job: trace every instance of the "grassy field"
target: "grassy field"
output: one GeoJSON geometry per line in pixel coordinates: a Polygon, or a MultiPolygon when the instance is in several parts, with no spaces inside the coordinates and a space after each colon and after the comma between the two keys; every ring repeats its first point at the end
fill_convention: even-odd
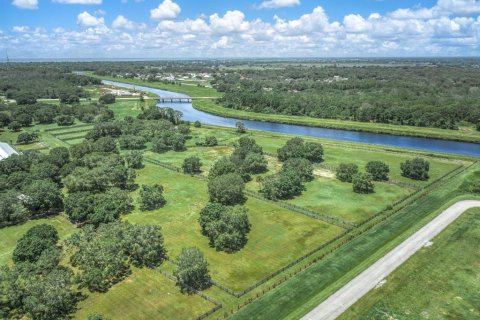
{"type": "Polygon", "coordinates": [[[17,242],[28,230],[34,226],[42,224],[48,224],[54,226],[57,230],[61,239],[64,239],[75,232],[76,228],[68,220],[64,215],[60,215],[54,217],[29,221],[25,223],[10,227],[0,228],[0,266],[6,264],[10,263],[13,252],[17,242]]]}
{"type": "Polygon", "coordinates": [[[89,294],[87,299],[78,304],[79,310],[75,315],[75,319],[84,320],[91,314],[100,314],[109,319],[141,320],[174,319],[193,319],[214,307],[213,303],[206,300],[198,295],[192,295],[182,294],[176,286],[174,282],[156,271],[149,269],[134,269],[132,275],[125,280],[114,286],[105,294],[99,293],[89,294]]]}
{"type": "MultiPolygon", "coordinates": [[[[475,171],[480,170],[480,166],[476,164],[468,170],[452,179],[449,183],[435,189],[411,205],[401,210],[393,217],[379,224],[343,246],[328,257],[313,265],[275,290],[270,292],[252,304],[244,308],[234,315],[231,319],[297,319],[301,317],[338,289],[389,251],[454,202],[464,199],[480,199],[479,195],[468,195],[460,196],[459,189],[463,182],[475,171]]],[[[414,316],[408,319],[419,319],[414,316]]]]}
{"type": "Polygon", "coordinates": [[[206,182],[161,168],[157,166],[148,165],[138,172],[137,184],[151,184],[158,183],[164,185],[167,204],[164,208],[150,212],[135,212],[125,217],[127,221],[139,224],[154,224],[162,227],[169,256],[175,259],[183,247],[198,246],[204,253],[209,263],[213,278],[233,290],[239,291],[249,286],[321,244],[341,233],[343,229],[275,206],[271,204],[255,199],[249,199],[245,205],[249,210],[250,220],[252,227],[247,245],[237,253],[230,254],[219,252],[209,247],[207,238],[201,235],[200,227],[197,221],[199,217],[199,211],[208,203],[208,196],[206,182]]]}
{"type": "Polygon", "coordinates": [[[370,292],[349,309],[340,319],[440,319],[480,319],[480,299],[479,295],[480,281],[480,252],[477,247],[480,242],[480,209],[472,209],[462,216],[432,241],[432,245],[422,249],[386,279],[386,283],[381,287],[370,292]]]}

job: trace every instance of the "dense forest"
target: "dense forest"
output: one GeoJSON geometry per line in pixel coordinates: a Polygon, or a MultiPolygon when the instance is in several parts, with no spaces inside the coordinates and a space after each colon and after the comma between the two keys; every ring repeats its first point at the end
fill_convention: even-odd
{"type": "Polygon", "coordinates": [[[72,73],[71,67],[65,64],[49,64],[45,63],[39,64],[18,64],[0,64],[0,95],[4,95],[8,99],[14,99],[20,104],[34,104],[36,99],[43,98],[60,99],[64,102],[69,103],[77,101],[88,96],[82,86],[100,84],[100,80],[72,73]]]}
{"type": "Polygon", "coordinates": [[[400,66],[370,66],[352,67],[330,66],[299,66],[282,69],[244,69],[215,75],[214,87],[225,94],[219,103],[228,108],[264,113],[308,116],[317,118],[340,119],[367,122],[372,122],[455,129],[461,121],[476,123],[480,118],[480,68],[452,65],[432,65],[430,66],[400,66]]]}

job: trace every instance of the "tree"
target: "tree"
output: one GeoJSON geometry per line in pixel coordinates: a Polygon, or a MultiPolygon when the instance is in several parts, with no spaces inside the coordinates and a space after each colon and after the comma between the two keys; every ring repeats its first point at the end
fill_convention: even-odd
{"type": "Polygon", "coordinates": [[[264,156],[262,154],[254,153],[249,153],[245,158],[241,167],[242,171],[252,174],[258,174],[266,172],[268,169],[268,163],[264,156]]]}
{"type": "Polygon", "coordinates": [[[7,127],[8,127],[8,129],[14,132],[17,132],[21,130],[22,126],[18,121],[13,121],[9,123],[7,127]]]}
{"type": "Polygon", "coordinates": [[[158,209],[162,207],[166,204],[166,201],[163,194],[164,188],[160,185],[156,185],[150,186],[145,185],[141,187],[140,192],[140,209],[143,211],[149,211],[158,209]]]}
{"type": "Polygon", "coordinates": [[[285,161],[290,158],[304,158],[305,156],[305,151],[304,140],[300,138],[297,137],[289,140],[285,143],[287,144],[281,148],[277,150],[278,158],[281,162],[285,161]]]}
{"type": "Polygon", "coordinates": [[[56,123],[60,126],[70,126],[74,124],[75,120],[76,119],[72,116],[68,115],[61,115],[57,117],[56,118],[56,123]]]}
{"type": "Polygon", "coordinates": [[[76,223],[82,223],[88,220],[93,213],[95,208],[94,202],[95,197],[92,193],[88,192],[76,192],[72,193],[69,193],[66,199],[64,204],[65,212],[69,218],[71,222],[76,223]]]}
{"type": "Polygon", "coordinates": [[[313,163],[319,163],[323,161],[323,157],[324,153],[323,147],[320,143],[306,142],[304,147],[305,151],[305,158],[312,162],[313,163]]]}
{"type": "Polygon", "coordinates": [[[195,247],[191,248],[183,248],[180,254],[177,258],[177,267],[174,271],[174,274],[177,279],[177,284],[183,292],[191,292],[194,290],[205,290],[211,286],[211,279],[208,268],[208,263],[205,259],[202,252],[198,248],[195,247]]]}
{"type": "Polygon", "coordinates": [[[353,191],[356,193],[366,194],[373,193],[375,187],[372,181],[372,177],[369,173],[365,173],[363,174],[356,174],[354,175],[352,180],[353,184],[353,191]]]}
{"type": "Polygon", "coordinates": [[[479,120],[476,125],[476,130],[479,131],[480,131],[480,120],[479,120]]]}
{"type": "Polygon", "coordinates": [[[70,155],[69,150],[65,147],[57,147],[52,149],[51,149],[49,153],[48,160],[51,163],[55,165],[59,168],[61,168],[65,165],[70,162],[70,155]]]}
{"type": "Polygon", "coordinates": [[[184,159],[182,166],[183,172],[186,174],[196,174],[201,173],[201,168],[202,164],[199,158],[195,156],[194,156],[184,159]]]}
{"type": "Polygon", "coordinates": [[[283,163],[282,170],[283,172],[290,171],[295,174],[299,176],[304,182],[308,181],[312,181],[314,178],[313,171],[313,167],[310,161],[306,159],[302,158],[289,158],[283,163]]]}
{"type": "Polygon", "coordinates": [[[115,222],[122,214],[126,214],[132,211],[133,207],[133,201],[131,197],[128,192],[117,188],[113,188],[103,193],[99,193],[94,196],[94,209],[92,214],[88,218],[87,222],[96,226],[107,223],[115,222]]]}
{"type": "Polygon", "coordinates": [[[132,151],[124,155],[124,158],[126,163],[129,168],[135,169],[139,169],[143,168],[143,153],[140,151],[132,151]]]}
{"type": "Polygon", "coordinates": [[[372,162],[368,162],[365,169],[367,173],[369,173],[374,181],[388,181],[389,179],[389,174],[390,170],[387,164],[384,163],[380,161],[370,161],[372,162]]]}
{"type": "Polygon", "coordinates": [[[419,158],[414,159],[405,161],[401,166],[402,176],[410,178],[414,180],[429,180],[429,171],[430,167],[429,162],[423,159],[419,158]]]}
{"type": "Polygon", "coordinates": [[[350,163],[342,163],[337,167],[336,171],[336,175],[337,179],[343,182],[352,182],[353,178],[353,176],[357,174],[358,172],[358,167],[356,164],[350,163]]]}
{"type": "Polygon", "coordinates": [[[208,235],[207,230],[207,226],[211,223],[220,219],[220,217],[227,208],[227,207],[221,204],[217,203],[210,203],[200,211],[199,223],[201,227],[203,236],[204,235],[208,235]]]}
{"type": "Polygon", "coordinates": [[[57,185],[50,180],[37,180],[24,187],[22,201],[25,207],[32,212],[37,213],[45,213],[51,210],[61,208],[63,203],[61,191],[57,185]]]}
{"type": "Polygon", "coordinates": [[[28,230],[17,243],[13,253],[13,260],[15,263],[22,262],[35,262],[39,259],[41,254],[46,250],[56,246],[59,239],[58,233],[52,225],[42,224],[33,227],[28,230]]]}
{"type": "Polygon", "coordinates": [[[15,192],[10,190],[6,192],[0,192],[0,224],[11,222],[21,221],[27,218],[27,213],[25,208],[19,200],[19,195],[15,192]]]}
{"type": "Polygon", "coordinates": [[[116,99],[115,95],[107,93],[108,94],[103,95],[99,97],[99,102],[103,104],[110,104],[115,103],[116,99]]]}
{"type": "Polygon", "coordinates": [[[209,237],[210,245],[218,250],[224,251],[230,253],[240,250],[247,242],[247,236],[250,231],[250,225],[247,210],[241,206],[234,207],[224,207],[219,210],[217,207],[207,207],[207,211],[203,209],[201,213],[208,215],[199,219],[202,226],[202,230],[205,235],[209,237]],[[213,215],[219,213],[218,218],[213,215]]]}
{"type": "Polygon", "coordinates": [[[216,161],[212,167],[209,172],[209,177],[208,175],[209,180],[216,178],[216,177],[230,173],[233,173],[237,171],[237,167],[235,165],[231,160],[226,157],[222,157],[222,158],[216,161]]]}
{"type": "Polygon", "coordinates": [[[23,132],[19,134],[17,138],[17,144],[29,144],[37,140],[38,138],[38,134],[35,132],[30,132],[32,133],[27,132],[23,132]]]}
{"type": "Polygon", "coordinates": [[[158,153],[162,153],[166,152],[170,150],[170,147],[165,143],[164,139],[160,138],[157,138],[152,141],[152,151],[158,153]]]}
{"type": "Polygon", "coordinates": [[[237,123],[236,121],[236,125],[235,123],[237,133],[243,134],[246,133],[246,128],[243,122],[238,121],[237,123]]]}
{"type": "Polygon", "coordinates": [[[130,258],[130,262],[137,268],[146,267],[154,268],[160,265],[166,258],[166,250],[164,246],[164,240],[159,226],[129,226],[126,237],[123,241],[127,253],[130,258]]]}
{"type": "Polygon", "coordinates": [[[201,128],[202,125],[201,124],[199,121],[195,121],[194,123],[194,127],[197,128],[201,128]]]}
{"type": "Polygon", "coordinates": [[[226,205],[234,205],[243,203],[245,200],[244,192],[245,184],[242,178],[239,174],[233,173],[230,173],[213,178],[209,181],[208,186],[211,201],[220,203],[226,205]]]}
{"type": "Polygon", "coordinates": [[[185,136],[181,134],[177,133],[173,135],[171,139],[172,145],[173,150],[178,152],[186,150],[185,144],[186,142],[185,136]]]}
{"type": "Polygon", "coordinates": [[[266,198],[271,200],[286,199],[290,199],[298,195],[300,195],[305,188],[302,183],[302,178],[298,175],[292,171],[283,171],[283,172],[265,177],[261,183],[261,187],[260,191],[266,198]]]}
{"type": "Polygon", "coordinates": [[[205,139],[204,146],[209,147],[217,146],[218,145],[218,141],[216,137],[214,136],[207,136],[205,139]]]}
{"type": "Polygon", "coordinates": [[[129,135],[123,135],[118,139],[120,146],[120,148],[124,150],[137,150],[144,149],[145,147],[146,140],[145,138],[141,136],[129,135]]]}

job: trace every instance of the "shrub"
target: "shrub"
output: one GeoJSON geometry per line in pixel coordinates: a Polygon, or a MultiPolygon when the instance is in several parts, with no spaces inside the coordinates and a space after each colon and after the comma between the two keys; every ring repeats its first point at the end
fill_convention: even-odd
{"type": "Polygon", "coordinates": [[[301,194],[304,188],[301,177],[291,171],[285,171],[278,174],[268,176],[263,180],[262,185],[260,191],[265,197],[272,200],[285,199],[290,199],[296,196],[301,194]]]}
{"type": "Polygon", "coordinates": [[[209,181],[208,185],[208,189],[210,196],[210,200],[213,202],[217,202],[226,205],[234,205],[243,203],[245,200],[244,192],[245,184],[242,178],[239,174],[233,173],[229,173],[214,178],[209,181]]]}
{"type": "Polygon", "coordinates": [[[66,115],[61,115],[56,118],[56,123],[60,126],[70,126],[74,124],[75,120],[76,119],[72,116],[66,115]]]}
{"type": "Polygon", "coordinates": [[[104,94],[106,95],[102,95],[99,99],[99,102],[105,104],[111,104],[115,102],[116,100],[116,99],[115,95],[111,94],[104,94]]]}
{"type": "Polygon", "coordinates": [[[429,162],[420,158],[416,158],[412,160],[408,160],[401,165],[402,176],[407,177],[414,180],[422,180],[424,181],[429,179],[429,171],[430,167],[429,162]]]}
{"type": "Polygon", "coordinates": [[[356,164],[348,163],[342,163],[337,167],[336,171],[336,175],[337,179],[343,182],[352,182],[353,178],[353,176],[357,174],[358,172],[358,167],[356,164]]]}
{"type": "Polygon", "coordinates": [[[203,254],[198,248],[194,247],[195,248],[183,248],[180,254],[177,258],[177,266],[173,273],[177,279],[177,284],[183,292],[191,292],[191,289],[202,290],[209,288],[211,285],[211,279],[208,268],[208,263],[204,257],[203,254]]]}
{"type": "Polygon", "coordinates": [[[199,158],[195,156],[194,156],[184,159],[182,166],[183,172],[187,174],[197,174],[201,172],[201,166],[202,164],[199,158]]]}
{"type": "Polygon", "coordinates": [[[217,138],[214,136],[207,136],[205,139],[204,146],[210,147],[217,146],[218,144],[217,138]]]}
{"type": "Polygon", "coordinates": [[[290,171],[294,174],[299,176],[303,181],[312,181],[314,178],[313,171],[313,167],[310,161],[306,159],[302,158],[289,158],[289,159],[285,161],[282,167],[282,171],[285,172],[290,171]]]}
{"type": "Polygon", "coordinates": [[[384,163],[380,161],[372,161],[367,163],[366,168],[366,172],[370,174],[371,174],[373,180],[376,181],[388,181],[389,179],[389,172],[390,170],[388,166],[384,163]]]}
{"type": "Polygon", "coordinates": [[[143,211],[155,210],[162,207],[167,203],[163,195],[164,188],[160,185],[156,185],[150,186],[142,186],[140,190],[140,209],[143,211]]]}
{"type": "Polygon", "coordinates": [[[353,191],[356,193],[366,194],[373,193],[374,191],[374,187],[375,187],[372,181],[372,176],[368,173],[364,173],[366,174],[357,174],[353,176],[353,191]]]}

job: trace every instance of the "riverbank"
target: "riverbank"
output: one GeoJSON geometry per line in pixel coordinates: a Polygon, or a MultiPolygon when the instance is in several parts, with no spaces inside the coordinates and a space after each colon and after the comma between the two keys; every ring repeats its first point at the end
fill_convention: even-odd
{"type": "Polygon", "coordinates": [[[193,105],[195,109],[205,112],[224,117],[237,118],[245,120],[272,122],[278,123],[299,125],[324,128],[383,134],[387,134],[401,136],[408,136],[424,138],[430,138],[463,142],[480,143],[480,132],[474,130],[474,128],[464,127],[459,130],[448,130],[444,129],[404,126],[385,124],[357,122],[352,121],[328,119],[323,119],[307,117],[272,114],[263,114],[226,108],[219,105],[212,101],[205,100],[203,101],[194,101],[193,105]]]}
{"type": "MultiPolygon", "coordinates": [[[[462,127],[458,130],[452,130],[387,124],[375,123],[370,123],[332,119],[323,119],[300,116],[294,116],[274,114],[265,114],[232,109],[226,108],[210,100],[197,100],[193,102],[193,107],[200,111],[223,117],[240,119],[245,120],[258,121],[306,126],[311,127],[346,130],[350,131],[413,137],[475,143],[480,144],[480,132],[476,131],[474,127],[462,127]]],[[[221,97],[221,93],[212,88],[204,87],[198,87],[164,83],[158,82],[149,82],[141,80],[120,78],[87,74],[90,76],[100,79],[121,82],[128,84],[149,87],[157,89],[176,92],[186,94],[190,96],[215,97],[221,97]]]]}

